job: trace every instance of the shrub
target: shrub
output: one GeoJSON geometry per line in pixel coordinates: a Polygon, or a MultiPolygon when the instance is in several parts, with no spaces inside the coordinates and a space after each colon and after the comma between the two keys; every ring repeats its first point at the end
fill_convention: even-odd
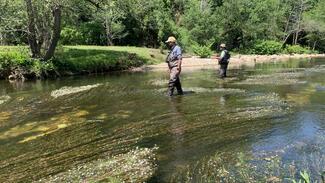
{"type": "Polygon", "coordinates": [[[193,50],[196,55],[200,56],[200,58],[207,58],[211,56],[212,55],[212,51],[211,51],[210,47],[206,46],[193,46],[193,50]]]}
{"type": "Polygon", "coordinates": [[[76,45],[83,44],[84,37],[83,37],[82,33],[77,30],[73,28],[64,28],[61,32],[61,38],[60,40],[62,44],[67,45],[76,45]]]}
{"type": "Polygon", "coordinates": [[[305,54],[318,53],[315,51],[313,51],[308,48],[305,48],[299,45],[289,45],[289,47],[288,45],[284,51],[285,53],[290,54],[305,54]]]}
{"type": "Polygon", "coordinates": [[[282,52],[282,43],[275,41],[259,41],[255,43],[251,49],[250,52],[254,54],[267,55],[278,54],[282,52]]]}
{"type": "Polygon", "coordinates": [[[25,64],[25,62],[28,58],[28,55],[23,54],[15,51],[9,51],[7,52],[0,52],[0,70],[8,70],[14,67],[25,64]]]}
{"type": "Polygon", "coordinates": [[[47,73],[55,70],[55,67],[51,61],[44,62],[38,59],[32,59],[27,53],[16,50],[12,51],[13,50],[8,50],[5,52],[0,52],[0,78],[7,78],[11,73],[16,71],[28,77],[37,77],[37,78],[48,75],[47,73]]]}

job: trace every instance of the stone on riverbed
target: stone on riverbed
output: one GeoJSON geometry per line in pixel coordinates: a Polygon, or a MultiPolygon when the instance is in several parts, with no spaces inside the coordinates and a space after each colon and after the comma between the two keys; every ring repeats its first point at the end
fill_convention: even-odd
{"type": "Polygon", "coordinates": [[[148,148],[137,148],[125,154],[109,157],[84,164],[73,168],[65,172],[60,173],[56,175],[41,179],[36,182],[44,182],[49,183],[58,182],[144,182],[151,178],[155,172],[157,168],[156,161],[155,152],[159,148],[155,147],[150,149],[148,148]]]}
{"type": "Polygon", "coordinates": [[[57,90],[51,92],[51,96],[55,98],[57,98],[63,96],[77,93],[93,89],[94,88],[96,88],[102,85],[103,84],[96,84],[94,85],[89,85],[77,87],[62,87],[61,89],[57,90]]]}

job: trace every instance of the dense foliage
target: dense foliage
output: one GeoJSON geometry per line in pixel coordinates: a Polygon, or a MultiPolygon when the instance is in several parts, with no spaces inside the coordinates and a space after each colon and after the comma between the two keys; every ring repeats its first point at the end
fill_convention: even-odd
{"type": "Polygon", "coordinates": [[[29,56],[29,53],[26,47],[10,48],[11,47],[5,48],[2,47],[0,50],[0,78],[8,78],[10,75],[16,79],[26,79],[46,77],[50,75],[53,72],[55,72],[55,65],[50,61],[42,61],[38,59],[34,59],[29,56]]]}
{"type": "MultiPolygon", "coordinates": [[[[289,45],[300,45],[305,48],[317,50],[321,52],[325,52],[325,21],[324,14],[325,0],[266,0],[262,1],[256,0],[152,0],[73,0],[69,1],[63,0],[50,0],[45,2],[38,0],[33,1],[37,16],[36,20],[37,40],[42,41],[42,48],[46,48],[53,36],[50,30],[55,19],[51,15],[54,6],[62,8],[62,26],[60,43],[71,45],[101,45],[144,46],[157,48],[165,46],[164,41],[168,36],[173,35],[177,37],[184,50],[193,52],[200,48],[209,47],[213,50],[217,50],[217,45],[222,42],[227,43],[231,49],[242,51],[251,51],[247,48],[254,47],[253,51],[264,54],[277,53],[281,44],[282,51],[289,45]],[[266,50],[260,50],[262,46],[266,46],[266,50]],[[264,44],[261,40],[266,40],[264,44]]],[[[28,44],[28,19],[25,0],[2,0],[0,4],[0,44],[7,45],[28,44]]],[[[289,53],[293,50],[290,46],[289,53]]]]}

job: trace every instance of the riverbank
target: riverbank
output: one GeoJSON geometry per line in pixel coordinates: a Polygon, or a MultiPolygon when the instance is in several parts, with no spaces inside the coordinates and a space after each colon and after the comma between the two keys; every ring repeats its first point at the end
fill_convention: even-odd
{"type": "MultiPolygon", "coordinates": [[[[62,46],[57,49],[55,58],[48,62],[43,62],[39,60],[30,58],[28,46],[0,46],[0,79],[7,79],[18,80],[57,77],[76,75],[84,75],[126,70],[137,71],[157,71],[166,70],[166,64],[164,61],[166,54],[157,49],[142,48],[138,47],[100,46],[62,46]]],[[[254,67],[256,63],[261,63],[279,61],[285,61],[293,59],[305,59],[325,57],[325,54],[294,54],[292,55],[233,55],[230,61],[229,69],[234,69],[246,66],[254,67]]],[[[219,66],[215,59],[203,59],[195,56],[189,57],[185,57],[183,63],[183,71],[212,68],[216,70],[219,66]]]]}
{"type": "Polygon", "coordinates": [[[29,48],[25,46],[0,46],[0,79],[7,79],[18,80],[43,78],[64,76],[77,75],[81,75],[97,73],[102,73],[114,71],[128,70],[128,69],[162,62],[165,56],[158,49],[154,49],[135,47],[125,47],[113,46],[109,47],[105,46],[62,46],[57,49],[55,56],[51,61],[45,62],[35,59],[30,58],[29,48]]]}
{"type": "MultiPolygon", "coordinates": [[[[244,66],[253,67],[257,64],[260,63],[275,62],[284,61],[288,61],[294,59],[304,59],[321,58],[325,58],[325,54],[295,54],[291,55],[237,55],[233,56],[230,60],[229,68],[232,69],[236,69],[240,68],[244,66]]],[[[188,57],[183,59],[182,68],[183,66],[183,71],[189,70],[206,69],[211,69],[211,68],[215,69],[219,68],[219,66],[216,60],[217,59],[208,58],[188,57]]],[[[157,71],[166,70],[166,64],[164,63],[160,63],[160,64],[144,66],[135,70],[144,70],[157,71]]]]}

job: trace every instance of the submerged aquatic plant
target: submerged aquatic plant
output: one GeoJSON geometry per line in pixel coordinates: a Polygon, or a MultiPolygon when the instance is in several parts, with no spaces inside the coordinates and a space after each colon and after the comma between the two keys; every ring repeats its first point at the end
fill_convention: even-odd
{"type": "Polygon", "coordinates": [[[102,85],[103,84],[96,84],[94,85],[89,85],[77,87],[62,87],[61,89],[57,90],[51,92],[51,96],[55,98],[56,98],[67,95],[72,94],[73,94],[85,91],[90,90],[94,88],[96,88],[102,85]]]}
{"type": "Polygon", "coordinates": [[[267,153],[263,153],[262,157],[254,153],[231,152],[223,153],[217,153],[214,155],[203,158],[195,163],[189,165],[185,168],[175,172],[170,181],[171,182],[196,182],[200,183],[207,182],[220,182],[231,183],[240,182],[255,183],[264,182],[273,183],[282,182],[305,183],[320,183],[325,181],[325,155],[322,153],[325,148],[324,143],[311,145],[311,144],[306,143],[303,148],[313,148],[309,146],[317,146],[319,152],[307,154],[300,154],[299,151],[301,143],[297,143],[294,145],[290,145],[290,147],[284,147],[284,150],[274,154],[274,152],[267,153]],[[289,162],[282,158],[284,154],[294,152],[292,151],[299,153],[299,157],[296,161],[291,161],[289,162]]]}
{"type": "Polygon", "coordinates": [[[3,96],[0,96],[0,105],[5,103],[6,102],[11,99],[11,97],[7,95],[3,96]]]}
{"type": "Polygon", "coordinates": [[[157,169],[155,152],[158,150],[158,146],[153,148],[137,148],[125,154],[121,154],[113,157],[107,156],[106,158],[87,163],[73,168],[65,172],[60,173],[56,175],[47,177],[42,179],[36,182],[44,182],[48,183],[57,182],[144,182],[151,178],[157,169]]]}
{"type": "MultiPolygon", "coordinates": [[[[232,88],[209,88],[195,87],[192,87],[188,88],[184,88],[182,89],[186,92],[201,93],[213,93],[230,94],[236,94],[245,93],[246,91],[242,89],[232,88]]],[[[167,89],[165,88],[163,88],[158,90],[160,92],[166,92],[167,89]]]]}
{"type": "MultiPolygon", "coordinates": [[[[84,123],[86,120],[85,116],[89,114],[88,111],[82,110],[74,110],[76,111],[68,112],[63,114],[59,114],[50,118],[50,119],[42,121],[35,121],[27,123],[23,125],[18,125],[9,129],[1,134],[0,135],[0,140],[18,137],[21,136],[25,136],[23,139],[19,141],[19,143],[23,143],[31,141],[58,131],[58,130],[66,128],[72,125],[75,125],[79,123],[84,123]],[[33,133],[33,135],[29,136],[28,135],[26,138],[26,134],[33,133]]],[[[8,116],[8,114],[4,113],[4,115],[8,116]]],[[[1,112],[0,114],[0,120],[1,118],[1,112]]],[[[8,118],[3,118],[6,119],[8,118]]]]}
{"type": "Polygon", "coordinates": [[[167,86],[168,82],[168,80],[164,79],[156,79],[154,80],[150,80],[149,83],[155,86],[167,86]]]}
{"type": "Polygon", "coordinates": [[[6,121],[7,120],[11,117],[12,113],[13,112],[0,112],[0,122],[6,121]]]}
{"type": "Polygon", "coordinates": [[[298,79],[304,76],[304,73],[302,72],[289,72],[287,73],[275,73],[267,75],[257,75],[249,76],[246,80],[238,82],[237,82],[234,84],[241,85],[266,85],[270,84],[275,85],[283,85],[300,84],[304,84],[307,82],[303,81],[301,81],[298,79]]]}

